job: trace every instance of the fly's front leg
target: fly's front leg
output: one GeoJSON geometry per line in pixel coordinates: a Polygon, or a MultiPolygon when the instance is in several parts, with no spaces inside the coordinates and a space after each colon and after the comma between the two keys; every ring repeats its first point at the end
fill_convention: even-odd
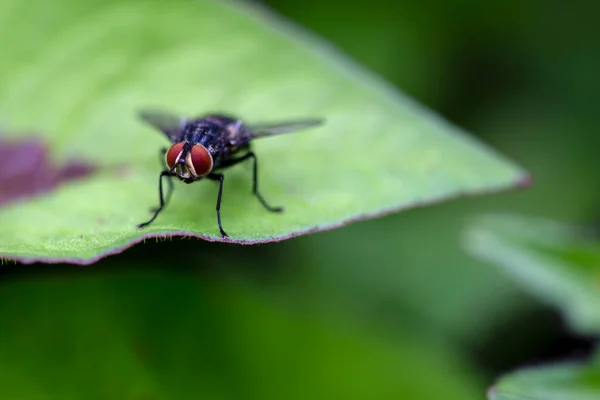
{"type": "Polygon", "coordinates": [[[222,237],[229,237],[223,229],[222,227],[220,211],[222,196],[222,192],[224,179],[224,175],[221,173],[210,173],[207,177],[212,180],[219,181],[218,198],[217,196],[216,210],[219,229],[222,237]]]}
{"type": "MultiPolygon", "coordinates": [[[[167,179],[168,189],[166,197],[166,199],[164,202],[165,207],[170,201],[174,188],[173,182],[171,178],[174,175],[170,174],[169,173],[169,178],[167,179]]],[[[165,156],[167,152],[167,148],[162,148],[160,151],[160,162],[163,167],[166,163],[165,162],[165,156]]],[[[152,212],[157,212],[157,210],[161,207],[156,207],[149,210],[152,212]]]]}
{"type": "Polygon", "coordinates": [[[154,221],[158,215],[162,210],[164,208],[165,204],[163,193],[163,188],[162,183],[163,177],[167,177],[170,183],[170,179],[173,175],[169,170],[165,170],[160,173],[159,178],[159,203],[160,203],[159,207],[153,210],[154,214],[151,219],[146,222],[139,224],[138,227],[139,229],[144,227],[148,225],[154,221]]]}

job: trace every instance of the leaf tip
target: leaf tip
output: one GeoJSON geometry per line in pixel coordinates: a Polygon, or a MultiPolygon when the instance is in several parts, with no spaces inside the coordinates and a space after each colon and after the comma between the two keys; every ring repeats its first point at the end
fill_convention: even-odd
{"type": "Polygon", "coordinates": [[[533,185],[534,181],[533,175],[529,173],[525,172],[516,183],[516,187],[519,189],[525,189],[533,185]]]}

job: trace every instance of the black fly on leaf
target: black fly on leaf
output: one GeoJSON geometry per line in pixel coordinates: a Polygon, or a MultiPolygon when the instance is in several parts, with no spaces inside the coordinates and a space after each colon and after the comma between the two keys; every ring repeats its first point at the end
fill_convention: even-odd
{"type": "Polygon", "coordinates": [[[151,211],[154,213],[150,220],[138,225],[140,229],[153,222],[169,201],[173,190],[173,184],[171,178],[175,177],[188,184],[206,178],[219,182],[219,187],[216,208],[218,226],[222,237],[229,237],[222,228],[220,210],[224,178],[222,170],[249,159],[253,160],[253,193],[267,210],[273,212],[282,212],[283,208],[270,206],[258,191],[257,158],[251,147],[251,141],[258,138],[292,132],[316,126],[324,122],[320,119],[309,119],[298,121],[271,124],[247,125],[237,118],[219,114],[212,114],[190,119],[159,111],[145,111],[139,114],[141,119],[164,133],[172,144],[170,148],[161,148],[161,153],[165,158],[166,168],[159,174],[159,206],[151,211]],[[166,201],[163,193],[163,177],[168,179],[168,191],[166,201]]]}

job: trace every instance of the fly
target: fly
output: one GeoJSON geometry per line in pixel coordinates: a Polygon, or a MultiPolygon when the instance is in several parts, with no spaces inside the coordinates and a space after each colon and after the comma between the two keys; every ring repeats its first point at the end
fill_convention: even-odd
{"type": "Polygon", "coordinates": [[[139,224],[137,228],[142,228],[152,223],[170,200],[173,189],[172,178],[176,178],[188,184],[205,178],[219,182],[216,209],[218,226],[222,237],[228,237],[222,226],[220,210],[222,197],[224,177],[222,170],[252,158],[253,163],[252,192],[267,210],[273,212],[282,212],[283,208],[270,206],[258,190],[258,164],[256,155],[251,149],[251,141],[258,138],[292,132],[316,126],[324,122],[320,119],[309,119],[292,122],[256,125],[247,125],[237,118],[220,114],[211,114],[190,119],[165,112],[155,111],[145,111],[139,114],[142,120],[164,133],[172,144],[169,148],[161,148],[161,159],[163,156],[166,167],[159,175],[159,206],[151,210],[154,215],[146,222],[139,224]],[[163,191],[163,178],[166,178],[169,186],[166,201],[163,191]]]}

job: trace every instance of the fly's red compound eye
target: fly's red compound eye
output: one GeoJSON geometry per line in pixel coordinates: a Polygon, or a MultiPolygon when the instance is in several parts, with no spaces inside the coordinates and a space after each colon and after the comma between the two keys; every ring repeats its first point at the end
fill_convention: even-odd
{"type": "Polygon", "coordinates": [[[173,167],[175,164],[183,148],[184,144],[185,143],[181,142],[175,144],[170,147],[165,157],[166,163],[169,169],[173,167]]]}
{"type": "Polygon", "coordinates": [[[213,166],[213,161],[212,157],[206,148],[202,146],[198,145],[194,145],[191,150],[191,163],[193,167],[194,171],[197,176],[204,176],[208,174],[212,170],[213,166]]]}

